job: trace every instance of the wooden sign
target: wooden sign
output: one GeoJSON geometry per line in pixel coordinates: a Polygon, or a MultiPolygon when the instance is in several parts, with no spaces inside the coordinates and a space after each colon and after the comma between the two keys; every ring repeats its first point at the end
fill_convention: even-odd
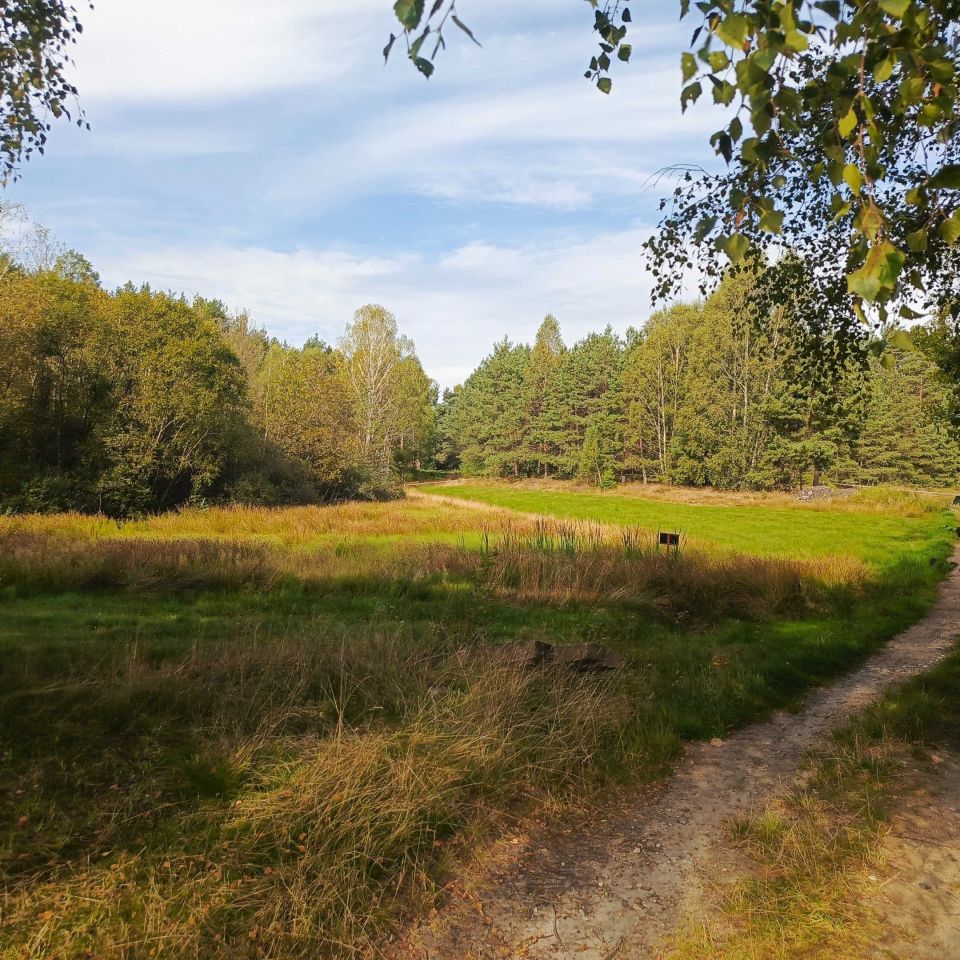
{"type": "Polygon", "coordinates": [[[661,531],[658,536],[658,544],[660,545],[678,548],[680,543],[680,533],[663,532],[661,531]]]}

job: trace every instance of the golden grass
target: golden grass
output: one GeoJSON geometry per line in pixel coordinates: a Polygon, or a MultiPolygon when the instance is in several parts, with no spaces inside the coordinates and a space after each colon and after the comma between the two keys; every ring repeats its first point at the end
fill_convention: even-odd
{"type": "Polygon", "coordinates": [[[0,533],[31,533],[90,539],[207,539],[252,540],[286,546],[308,545],[326,538],[354,538],[457,534],[477,531],[505,512],[493,507],[481,511],[459,504],[438,505],[428,501],[411,499],[385,502],[352,502],[332,505],[279,508],[237,506],[202,509],[190,508],[155,516],[125,521],[115,521],[102,516],[75,513],[14,515],[0,516],[0,533]]]}
{"type": "MultiPolygon", "coordinates": [[[[125,523],[81,516],[0,518],[0,585],[17,597],[95,588],[144,594],[233,589],[226,602],[239,618],[251,593],[259,592],[284,615],[282,585],[293,582],[292,598],[339,580],[365,580],[371,602],[362,621],[328,618],[344,594],[333,593],[325,617],[291,619],[278,635],[260,637],[247,620],[242,638],[196,639],[159,657],[139,651],[135,637],[83,650],[26,649],[10,656],[3,706],[10,744],[0,802],[10,824],[1,834],[0,956],[23,958],[317,958],[375,953],[389,929],[437,896],[448,864],[469,856],[478,836],[504,817],[520,816],[532,806],[582,798],[626,761],[632,767],[669,760],[676,735],[653,696],[676,698],[663,706],[680,714],[716,694],[735,699],[752,674],[697,655],[713,638],[676,631],[668,637],[685,649],[674,655],[657,633],[643,654],[628,654],[628,669],[608,679],[499,668],[488,658],[456,658],[457,645],[503,634],[485,630],[496,615],[519,637],[560,623],[558,612],[534,604],[643,607],[657,630],[663,614],[717,622],[728,616],[765,617],[815,606],[831,588],[853,596],[869,578],[860,562],[830,558],[801,562],[702,550],[658,551],[648,530],[518,517],[509,511],[409,502],[275,510],[204,510],[125,523]],[[423,581],[435,608],[407,622],[406,593],[390,594],[397,581],[423,581]],[[445,621],[449,590],[463,602],[464,623],[445,621]],[[64,657],[47,671],[46,656],[64,657]],[[449,542],[430,541],[439,528],[449,542]]],[[[798,657],[794,635],[776,642],[772,626],[765,656],[798,657]]],[[[768,689],[756,677],[752,696],[768,689]]]]}
{"type": "MultiPolygon", "coordinates": [[[[133,663],[107,691],[91,687],[89,696],[134,697],[149,708],[172,692],[197,699],[208,756],[194,762],[194,775],[224,780],[224,794],[199,805],[184,804],[145,762],[141,781],[104,795],[98,808],[86,811],[89,843],[82,854],[29,862],[4,884],[0,952],[23,958],[164,957],[312,958],[376,953],[389,926],[434,895],[450,847],[460,855],[477,834],[517,803],[547,802],[592,778],[597,739],[620,722],[627,709],[599,680],[557,675],[535,675],[447,658],[431,666],[432,684],[424,687],[423,651],[391,650],[385,639],[356,654],[347,649],[322,653],[306,645],[262,651],[253,646],[214,655],[197,651],[185,664],[146,669],[133,663]],[[381,677],[392,664],[410,685],[404,724],[350,726],[344,711],[311,715],[309,685],[334,681],[349,692],[369,671],[374,657],[381,677]],[[253,713],[247,714],[234,695],[246,676],[253,713]],[[138,822],[154,829],[132,843],[127,828],[138,822]]],[[[57,830],[38,800],[24,834],[57,830]]]]}
{"type": "Polygon", "coordinates": [[[612,603],[711,618],[762,617],[798,612],[815,604],[823,588],[862,588],[869,578],[865,566],[855,559],[836,557],[805,561],[757,557],[692,548],[679,553],[657,546],[649,533],[633,528],[613,528],[600,525],[543,520],[535,523],[532,531],[505,528],[487,538],[482,566],[483,583],[497,594],[542,602],[612,603]]]}
{"type": "Polygon", "coordinates": [[[44,523],[0,531],[0,585],[11,584],[25,591],[56,591],[110,588],[133,592],[169,594],[188,589],[269,588],[286,579],[313,586],[339,580],[467,581],[498,596],[551,604],[580,603],[621,605],[712,618],[735,616],[754,618],[799,612],[814,605],[825,588],[862,588],[869,578],[865,565],[852,558],[836,557],[802,561],[757,557],[694,548],[678,553],[657,547],[649,531],[585,523],[519,518],[483,529],[478,546],[416,541],[393,543],[388,550],[357,544],[346,550],[334,543],[314,545],[310,550],[292,550],[253,539],[202,538],[160,539],[148,534],[88,539],[43,532],[44,523]]]}

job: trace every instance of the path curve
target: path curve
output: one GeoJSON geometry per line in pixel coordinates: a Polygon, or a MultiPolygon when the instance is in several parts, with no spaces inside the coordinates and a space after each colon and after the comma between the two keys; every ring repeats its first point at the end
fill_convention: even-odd
{"type": "Polygon", "coordinates": [[[426,960],[488,960],[521,957],[537,960],[651,960],[658,955],[658,945],[675,930],[678,921],[701,904],[718,868],[715,853],[723,847],[725,821],[755,808],[798,771],[805,754],[850,715],[877,699],[885,688],[926,671],[949,652],[960,635],[960,550],[958,545],[951,573],[941,585],[937,602],[922,620],[897,636],[855,672],[831,686],[814,691],[799,713],[778,713],[768,722],[747,727],[723,742],[689,744],[675,774],[665,783],[646,789],[615,811],[603,811],[603,819],[593,818],[586,829],[571,831],[545,848],[542,841],[530,845],[516,864],[481,890],[475,900],[453,904],[405,938],[398,955],[426,960]]]}

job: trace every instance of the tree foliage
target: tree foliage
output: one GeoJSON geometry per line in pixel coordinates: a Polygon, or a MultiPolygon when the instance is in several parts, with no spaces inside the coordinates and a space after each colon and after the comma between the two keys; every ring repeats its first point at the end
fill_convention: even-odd
{"type": "Polygon", "coordinates": [[[426,378],[410,343],[399,336],[383,308],[363,307],[356,317],[388,327],[386,345],[394,358],[384,392],[377,395],[373,445],[365,444],[368,397],[356,395],[350,366],[364,363],[357,319],[348,329],[343,352],[313,338],[300,348],[279,342],[215,301],[179,297],[129,285],[111,293],[103,289],[89,261],[74,251],[64,251],[47,267],[32,269],[14,261],[0,278],[0,510],[75,509],[125,515],[172,508],[184,503],[223,500],[271,504],[389,493],[403,472],[429,455],[434,435],[435,386],[426,378]]]}
{"type": "MultiPolygon", "coordinates": [[[[71,49],[82,29],[76,8],[62,0],[6,0],[0,11],[0,182],[5,183],[16,175],[20,164],[35,152],[43,153],[53,121],[62,117],[70,119],[78,91],[67,77],[71,49]]],[[[78,113],[77,124],[84,125],[82,115],[78,113]]]]}
{"type": "MultiPolygon", "coordinates": [[[[689,0],[680,0],[680,17],[696,19],[689,49],[681,54],[682,110],[709,95],[715,104],[730,109],[729,119],[709,140],[728,168],[720,174],[687,171],[664,209],[660,232],[649,243],[660,299],[677,295],[685,269],[697,264],[703,272],[703,293],[714,287],[729,264],[740,265],[750,253],[779,246],[821,266],[813,280],[836,321],[845,329],[865,321],[864,304],[874,304],[884,321],[893,305],[906,317],[915,317],[917,305],[960,312],[957,272],[960,235],[960,119],[957,64],[960,8],[957,0],[700,0],[691,11],[689,0]]],[[[631,60],[631,31],[639,29],[625,0],[590,0],[600,45],[585,74],[603,94],[612,92],[615,65],[631,60]]],[[[443,29],[454,14],[452,0],[430,3],[399,0],[394,8],[418,69],[429,77],[434,66],[421,55],[431,41],[434,57],[445,45],[443,29]]],[[[776,299],[785,286],[777,283],[756,292],[776,299]]]]}
{"type": "Polygon", "coordinates": [[[386,486],[398,456],[408,466],[423,454],[432,426],[433,388],[416,357],[412,341],[398,333],[396,317],[380,305],[367,305],[357,310],[340,343],[349,394],[355,410],[357,447],[366,477],[378,488],[386,486]]]}
{"type": "Polygon", "coordinates": [[[710,299],[658,312],[623,341],[609,330],[564,347],[552,316],[542,324],[533,348],[502,341],[462,386],[446,394],[438,417],[448,465],[458,453],[463,471],[482,475],[574,478],[604,486],[622,478],[728,488],[794,488],[805,483],[950,483],[960,470],[956,385],[947,372],[950,354],[939,353],[938,326],[931,324],[908,332],[894,329],[824,363],[810,352],[803,296],[791,306],[776,306],[763,318],[751,318],[754,286],[765,281],[761,272],[728,275],[710,299]]]}

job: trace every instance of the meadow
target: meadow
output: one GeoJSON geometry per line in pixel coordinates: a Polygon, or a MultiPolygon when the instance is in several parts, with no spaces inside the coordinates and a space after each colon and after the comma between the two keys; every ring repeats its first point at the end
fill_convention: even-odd
{"type": "Polygon", "coordinates": [[[469,504],[412,497],[403,501],[284,509],[225,508],[188,510],[123,523],[75,514],[0,517],[0,870],[0,957],[307,957],[377,955],[398,923],[435,903],[452,877],[490,838],[533,815],[590,803],[603,790],[664,775],[686,739],[719,737],[848,669],[923,612],[932,600],[954,537],[944,501],[895,492],[805,509],[785,502],[689,503],[508,485],[446,486],[426,489],[483,502],[469,504]],[[626,668],[601,674],[519,669],[492,656],[457,656],[458,651],[528,640],[601,642],[624,656],[626,668]],[[655,549],[653,533],[676,522],[689,537],[679,554],[655,549]]]}
{"type": "Polygon", "coordinates": [[[927,513],[933,504],[946,502],[946,497],[929,502],[916,493],[885,488],[865,488],[848,497],[807,505],[786,494],[728,494],[657,487],[654,496],[636,485],[628,490],[558,489],[556,484],[524,483],[515,484],[467,482],[419,487],[424,492],[517,511],[547,514],[559,518],[679,532],[685,541],[713,548],[724,548],[754,555],[800,558],[831,556],[855,557],[876,565],[899,562],[903,555],[922,543],[917,540],[915,520],[927,513]]]}

